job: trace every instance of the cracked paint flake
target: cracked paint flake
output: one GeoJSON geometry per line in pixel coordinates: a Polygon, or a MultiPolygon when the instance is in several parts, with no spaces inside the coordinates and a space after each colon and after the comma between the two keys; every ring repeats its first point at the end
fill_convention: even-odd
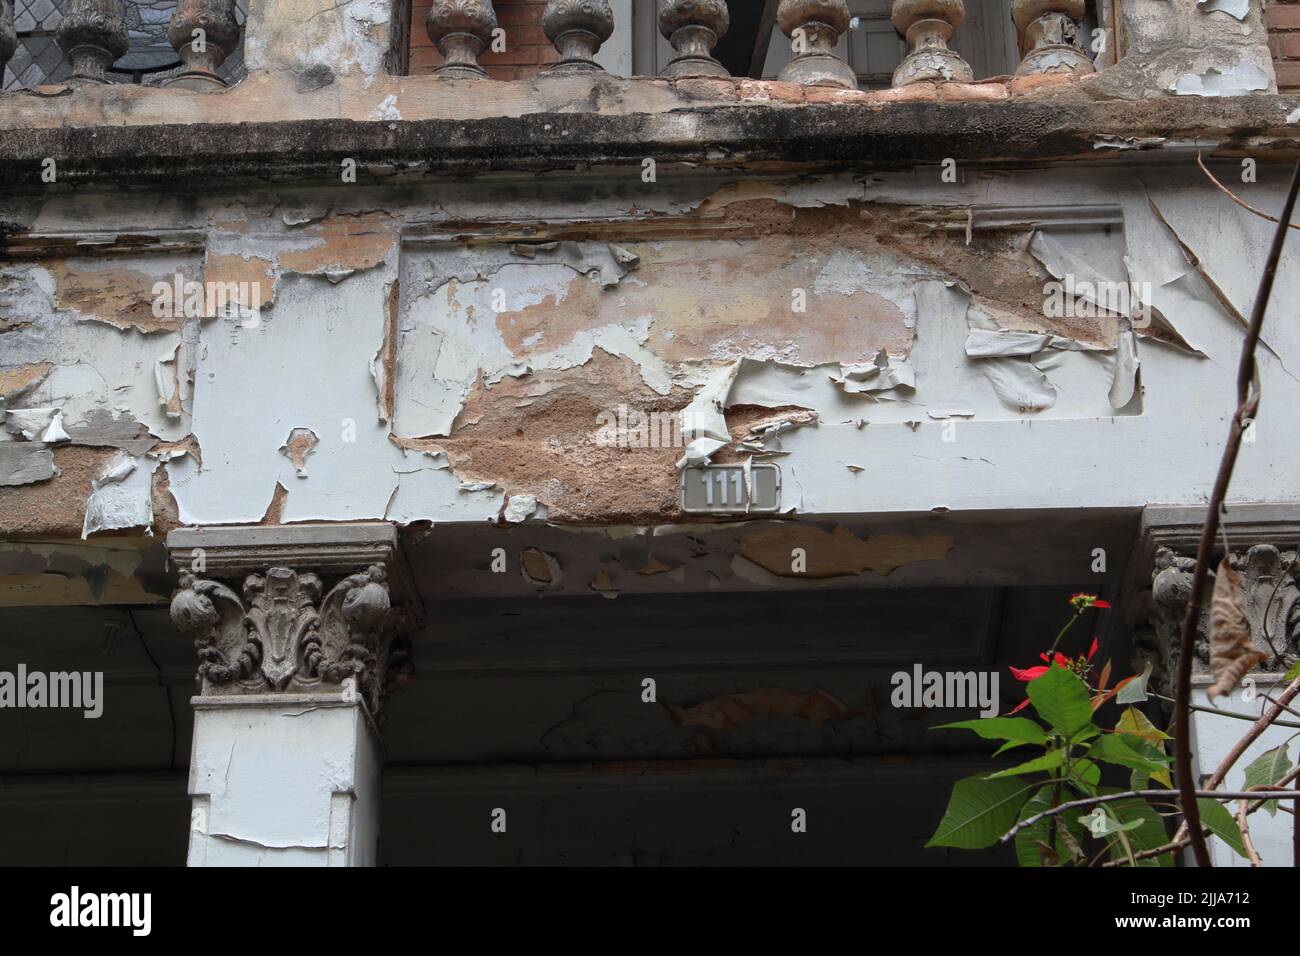
{"type": "Polygon", "coordinates": [[[1268,90],[1271,84],[1268,74],[1256,64],[1248,62],[1240,62],[1225,68],[1212,67],[1200,74],[1186,74],[1180,77],[1171,85],[1170,90],[1176,94],[1208,97],[1237,96],[1268,90]]]}
{"type": "Polygon", "coordinates": [[[26,442],[0,442],[0,486],[20,486],[48,480],[58,474],[51,449],[41,444],[26,442]]]}
{"type": "Polygon", "coordinates": [[[1198,0],[1198,8],[1202,13],[1223,12],[1243,22],[1250,12],[1250,0],[1198,0]]]}
{"type": "Polygon", "coordinates": [[[149,463],[147,467],[141,467],[138,460],[120,451],[109,465],[92,483],[92,492],[87,500],[82,535],[83,539],[96,532],[117,529],[150,528],[152,524],[152,472],[157,463],[149,463]]]}
{"type": "Polygon", "coordinates": [[[396,237],[390,218],[381,213],[365,215],[334,215],[318,222],[313,222],[297,232],[296,236],[310,240],[304,248],[287,249],[279,253],[277,261],[281,271],[322,276],[334,283],[340,282],[356,273],[372,269],[384,262],[395,247],[396,237]]]}
{"type": "Polygon", "coordinates": [[[4,428],[13,435],[20,435],[25,441],[36,441],[52,444],[70,440],[62,426],[62,414],[59,408],[8,409],[4,415],[4,428]]]}
{"type": "Polygon", "coordinates": [[[536,496],[529,494],[509,495],[503,506],[502,515],[503,520],[509,523],[517,524],[525,521],[537,511],[538,505],[536,496]]]}
{"type": "MultiPolygon", "coordinates": [[[[181,330],[192,320],[175,320],[173,328],[142,334],[140,329],[97,320],[87,321],[81,312],[60,307],[57,269],[17,262],[0,270],[0,322],[8,326],[2,360],[13,390],[5,393],[6,404],[33,408],[56,407],[62,411],[64,429],[74,442],[93,441],[101,424],[125,419],[143,426],[162,439],[177,439],[184,434],[182,418],[165,414],[175,395],[161,396],[155,364],[162,349],[164,363],[175,356],[185,337],[181,330]]],[[[97,283],[111,285],[115,272],[102,267],[84,270],[97,283]]],[[[138,285],[130,287],[151,303],[150,290],[138,285]]],[[[97,443],[106,443],[119,433],[114,425],[97,443]]],[[[106,308],[92,299],[76,300],[85,307],[106,308]]],[[[175,373],[160,378],[163,383],[175,380],[175,373]]],[[[167,266],[156,264],[150,268],[165,271],[167,266]]]]}

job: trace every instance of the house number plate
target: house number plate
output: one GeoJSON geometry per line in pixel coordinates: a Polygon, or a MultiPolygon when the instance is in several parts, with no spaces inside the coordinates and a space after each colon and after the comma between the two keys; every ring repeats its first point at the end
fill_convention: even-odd
{"type": "Polygon", "coordinates": [[[716,464],[686,467],[682,470],[680,482],[682,510],[689,513],[734,513],[777,512],[780,506],[780,470],[775,464],[752,464],[748,486],[745,479],[745,470],[742,465],[716,464]]]}

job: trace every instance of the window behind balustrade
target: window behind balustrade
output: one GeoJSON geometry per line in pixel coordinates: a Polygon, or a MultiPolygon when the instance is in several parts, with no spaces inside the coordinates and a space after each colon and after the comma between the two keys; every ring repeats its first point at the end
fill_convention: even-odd
{"type": "MultiPolygon", "coordinates": [[[[13,0],[18,46],[4,71],[2,90],[61,83],[71,76],[71,63],[57,43],[56,34],[70,0],[13,0]]],[[[108,75],[113,82],[154,84],[164,81],[180,71],[181,62],[165,34],[176,5],[175,0],[124,0],[130,47],[127,53],[113,65],[108,75]]],[[[229,82],[236,82],[244,72],[242,43],[216,72],[229,82]]],[[[236,0],[236,18],[242,30],[245,20],[247,0],[236,0]]]]}
{"type": "MultiPolygon", "coordinates": [[[[890,21],[891,0],[848,0],[855,24],[841,40],[838,49],[857,75],[861,89],[889,88],[892,74],[907,50],[890,21]]],[[[1013,74],[1021,60],[1016,29],[1011,18],[1011,0],[965,0],[966,19],[949,44],[971,65],[976,79],[1013,74]]],[[[615,75],[656,76],[672,57],[672,48],[656,27],[658,0],[609,0],[615,16],[615,33],[603,46],[598,60],[615,75]]],[[[539,23],[546,0],[494,0],[499,25],[506,31],[506,52],[484,51],[479,60],[492,78],[502,80],[523,79],[542,71],[557,58],[539,23]]],[[[771,23],[764,23],[749,48],[756,54],[726,58],[733,74],[773,80],[791,57],[790,39],[771,23]]],[[[430,73],[443,61],[425,32],[424,21],[433,0],[412,0],[410,74],[430,73]]],[[[1081,36],[1088,47],[1098,23],[1097,3],[1111,4],[1114,0],[1090,0],[1081,36]]],[[[742,22],[741,0],[731,0],[733,23],[742,22]]],[[[763,7],[763,0],[743,0],[746,10],[763,7]]]]}

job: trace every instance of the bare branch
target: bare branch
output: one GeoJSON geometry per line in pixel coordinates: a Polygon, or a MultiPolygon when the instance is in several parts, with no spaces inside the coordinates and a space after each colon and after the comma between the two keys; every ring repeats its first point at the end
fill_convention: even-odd
{"type": "MultiPolygon", "coordinates": [[[[1211,706],[1190,704],[1192,710],[1229,718],[1252,722],[1256,722],[1259,718],[1249,715],[1226,710],[1211,706]]],[[[1300,728],[1300,722],[1279,720],[1272,721],[1272,725],[1291,728],[1300,728]]],[[[1147,695],[1171,703],[1175,703],[1174,699],[1149,690],[1147,695]]],[[[1277,703],[1270,698],[1270,702],[1277,703]]]]}
{"type": "MultiPolygon", "coordinates": [[[[1006,843],[1022,830],[1041,821],[1071,810],[1138,797],[1147,798],[1158,798],[1181,797],[1181,791],[1174,789],[1144,789],[1086,798],[1067,802],[1048,809],[1018,822],[999,839],[999,843],[1006,843]]],[[[1227,791],[1193,790],[1193,798],[1206,798],[1220,800],[1257,800],[1260,796],[1259,791],[1227,791]]],[[[1268,799],[1300,799],[1300,791],[1288,791],[1275,792],[1269,791],[1268,799]]]]}
{"type": "MultiPolygon", "coordinates": [[[[1204,164],[1202,160],[1200,151],[1197,153],[1197,164],[1214,185],[1222,191],[1235,203],[1252,213],[1271,222],[1280,224],[1281,220],[1250,205],[1241,199],[1216,178],[1204,164]]],[[[1290,228],[1300,229],[1300,224],[1290,223],[1290,228]]]]}
{"type": "Polygon", "coordinates": [[[1183,620],[1176,680],[1175,732],[1174,749],[1176,777],[1187,830],[1198,866],[1208,867],[1212,865],[1194,797],[1190,740],[1191,669],[1195,637],[1220,515],[1246,427],[1255,416],[1260,400],[1255,355],[1282,251],[1300,188],[1300,165],[1299,161],[1294,171],[1286,199],[1264,267],[1246,334],[1243,341],[1237,377],[1237,409],[1231,419],[1228,436],[1207,509],[1207,515],[1199,543],[1191,591],[1183,620]]]}
{"type": "Polygon", "coordinates": [[[1236,818],[1242,837],[1243,845],[1252,868],[1262,867],[1262,861],[1254,846],[1250,833],[1247,821],[1249,800],[1242,800],[1239,805],[1236,818]]]}

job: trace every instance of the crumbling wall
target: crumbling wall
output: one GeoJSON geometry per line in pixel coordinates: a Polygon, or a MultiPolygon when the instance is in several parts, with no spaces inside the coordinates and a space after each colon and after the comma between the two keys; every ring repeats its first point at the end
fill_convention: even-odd
{"type": "MultiPolygon", "coordinates": [[[[440,187],[336,187],[164,201],[128,195],[56,196],[27,209],[0,275],[5,428],[0,444],[0,527],[38,535],[164,529],[173,522],[206,524],[340,520],[656,523],[680,520],[678,474],[687,463],[769,461],[783,470],[782,512],[818,515],[999,507],[1120,507],[1198,500],[1230,401],[1232,367],[1270,225],[1236,206],[1200,175],[1102,169],[1064,192],[1058,171],[966,172],[958,183],[908,173],[780,178],[710,174],[563,176],[440,187]],[[156,309],[159,289],[226,287],[229,299],[173,314],[156,309]],[[1106,287],[1132,292],[1123,304],[1103,298],[1106,287]],[[124,226],[109,239],[98,233],[104,221],[124,226]]],[[[1258,455],[1245,457],[1233,493],[1259,501],[1293,495],[1276,477],[1300,454],[1262,422],[1258,455]]],[[[1265,412],[1295,397],[1300,340],[1280,309],[1265,330],[1265,412]]],[[[1297,294],[1293,252],[1283,263],[1277,302],[1297,294]]],[[[1276,182],[1252,192],[1261,206],[1276,202],[1276,182]]]]}
{"type": "Polygon", "coordinates": [[[1122,0],[1119,25],[1122,60],[1099,75],[1099,86],[1109,93],[1130,97],[1169,95],[1226,96],[1277,91],[1261,0],[1122,0]]]}

